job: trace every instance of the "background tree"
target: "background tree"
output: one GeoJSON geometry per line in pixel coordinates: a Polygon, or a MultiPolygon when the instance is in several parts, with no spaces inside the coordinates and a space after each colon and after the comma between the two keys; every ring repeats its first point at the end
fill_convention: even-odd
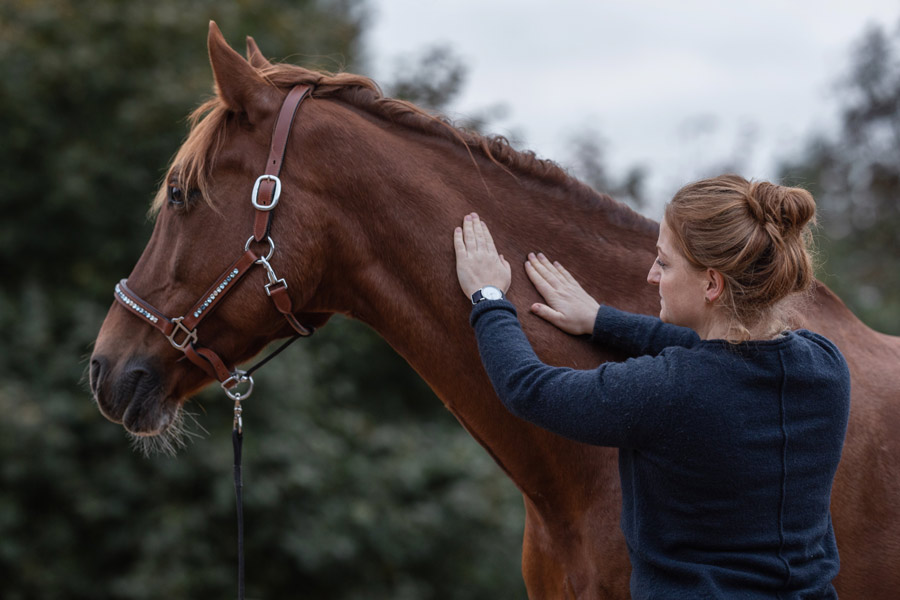
{"type": "Polygon", "coordinates": [[[647,208],[647,199],[644,187],[646,183],[646,169],[640,166],[632,166],[621,178],[611,173],[606,161],[606,144],[601,133],[591,126],[587,126],[579,133],[570,138],[571,148],[567,162],[571,174],[598,191],[606,193],[638,210],[647,208]]]}
{"type": "Polygon", "coordinates": [[[821,231],[819,238],[822,268],[819,275],[868,325],[885,332],[900,334],[900,161],[900,26],[891,33],[874,26],[863,34],[853,51],[849,71],[841,81],[839,90],[842,94],[842,127],[836,135],[818,135],[809,142],[803,155],[793,160],[787,160],[782,168],[783,178],[812,190],[818,202],[821,231]]]}
{"type": "Polygon", "coordinates": [[[395,61],[393,80],[387,83],[384,89],[388,96],[408,101],[451,120],[455,126],[490,135],[490,127],[493,122],[506,116],[508,108],[501,103],[469,111],[452,119],[447,118],[452,114],[452,107],[463,87],[468,75],[466,67],[461,58],[447,45],[439,44],[424,48],[417,57],[404,56],[395,61]]]}

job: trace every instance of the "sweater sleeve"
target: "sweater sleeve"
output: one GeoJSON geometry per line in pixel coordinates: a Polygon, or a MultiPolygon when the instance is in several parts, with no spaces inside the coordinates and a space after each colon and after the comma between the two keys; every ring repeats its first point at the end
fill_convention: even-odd
{"type": "Polygon", "coordinates": [[[633,357],[647,355],[656,356],[666,348],[674,346],[690,348],[700,341],[699,336],[691,329],[664,323],[657,317],[626,312],[602,304],[597,314],[591,341],[611,347],[633,357]]]}
{"type": "Polygon", "coordinates": [[[667,358],[646,356],[621,363],[608,362],[593,370],[580,370],[546,365],[537,357],[520,326],[514,305],[504,300],[480,303],[473,308],[470,321],[475,331],[483,364],[497,394],[508,410],[520,418],[575,441],[604,446],[634,448],[651,444],[663,434],[664,407],[675,395],[668,379],[669,369],[667,358]]]}

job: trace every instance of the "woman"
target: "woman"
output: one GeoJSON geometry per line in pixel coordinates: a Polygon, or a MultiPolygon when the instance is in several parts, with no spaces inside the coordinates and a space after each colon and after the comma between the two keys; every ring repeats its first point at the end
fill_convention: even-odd
{"type": "Polygon", "coordinates": [[[538,360],[521,330],[514,306],[503,297],[511,282],[509,263],[496,251],[487,226],[471,213],[454,233],[458,277],[463,292],[474,301],[471,318],[484,365],[501,401],[517,416],[566,437],[591,444],[618,447],[623,498],[622,523],[632,565],[631,589],[633,598],[837,598],[831,582],[840,568],[829,508],[831,486],[840,457],[849,411],[850,378],[846,362],[834,344],[809,330],[788,331],[779,314],[783,299],[809,289],[814,280],[806,244],[816,205],[808,192],[728,175],[687,185],[667,205],[648,282],[660,289],[660,318],[629,314],[595,302],[561,265],[530,253],[524,268],[546,303],[535,303],[530,310],[570,334],[592,334],[592,340],[634,357],[587,371],[547,366],[538,360]]]}

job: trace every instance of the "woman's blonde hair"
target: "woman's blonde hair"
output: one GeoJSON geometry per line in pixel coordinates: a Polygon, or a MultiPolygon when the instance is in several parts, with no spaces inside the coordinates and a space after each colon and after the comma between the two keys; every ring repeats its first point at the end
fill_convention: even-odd
{"type": "Polygon", "coordinates": [[[725,289],[718,302],[730,313],[732,328],[739,337],[747,339],[750,328],[774,317],[773,311],[780,301],[792,294],[809,290],[814,281],[811,248],[812,236],[809,225],[815,222],[815,202],[811,194],[803,189],[747,180],[737,175],[724,175],[689,184],[678,191],[665,210],[665,220],[680,250],[691,265],[699,269],[711,268],[721,273],[725,281],[725,289]]]}

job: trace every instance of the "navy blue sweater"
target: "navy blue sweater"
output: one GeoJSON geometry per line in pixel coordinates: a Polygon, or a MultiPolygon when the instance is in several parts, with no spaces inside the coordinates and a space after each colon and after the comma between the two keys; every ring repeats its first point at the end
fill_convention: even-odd
{"type": "Polygon", "coordinates": [[[773,340],[731,344],[723,340],[702,340],[692,330],[662,323],[658,318],[630,314],[605,306],[598,311],[592,340],[634,358],[585,371],[545,365],[537,358],[520,327],[513,305],[506,300],[480,302],[470,314],[484,366],[502,403],[516,416],[576,441],[619,448],[619,466],[623,498],[621,521],[632,563],[631,593],[634,599],[775,598],[837,598],[831,582],[840,568],[829,508],[832,483],[841,453],[849,413],[850,379],[847,364],[838,349],[825,337],[803,330],[787,333],[773,340]]]}

